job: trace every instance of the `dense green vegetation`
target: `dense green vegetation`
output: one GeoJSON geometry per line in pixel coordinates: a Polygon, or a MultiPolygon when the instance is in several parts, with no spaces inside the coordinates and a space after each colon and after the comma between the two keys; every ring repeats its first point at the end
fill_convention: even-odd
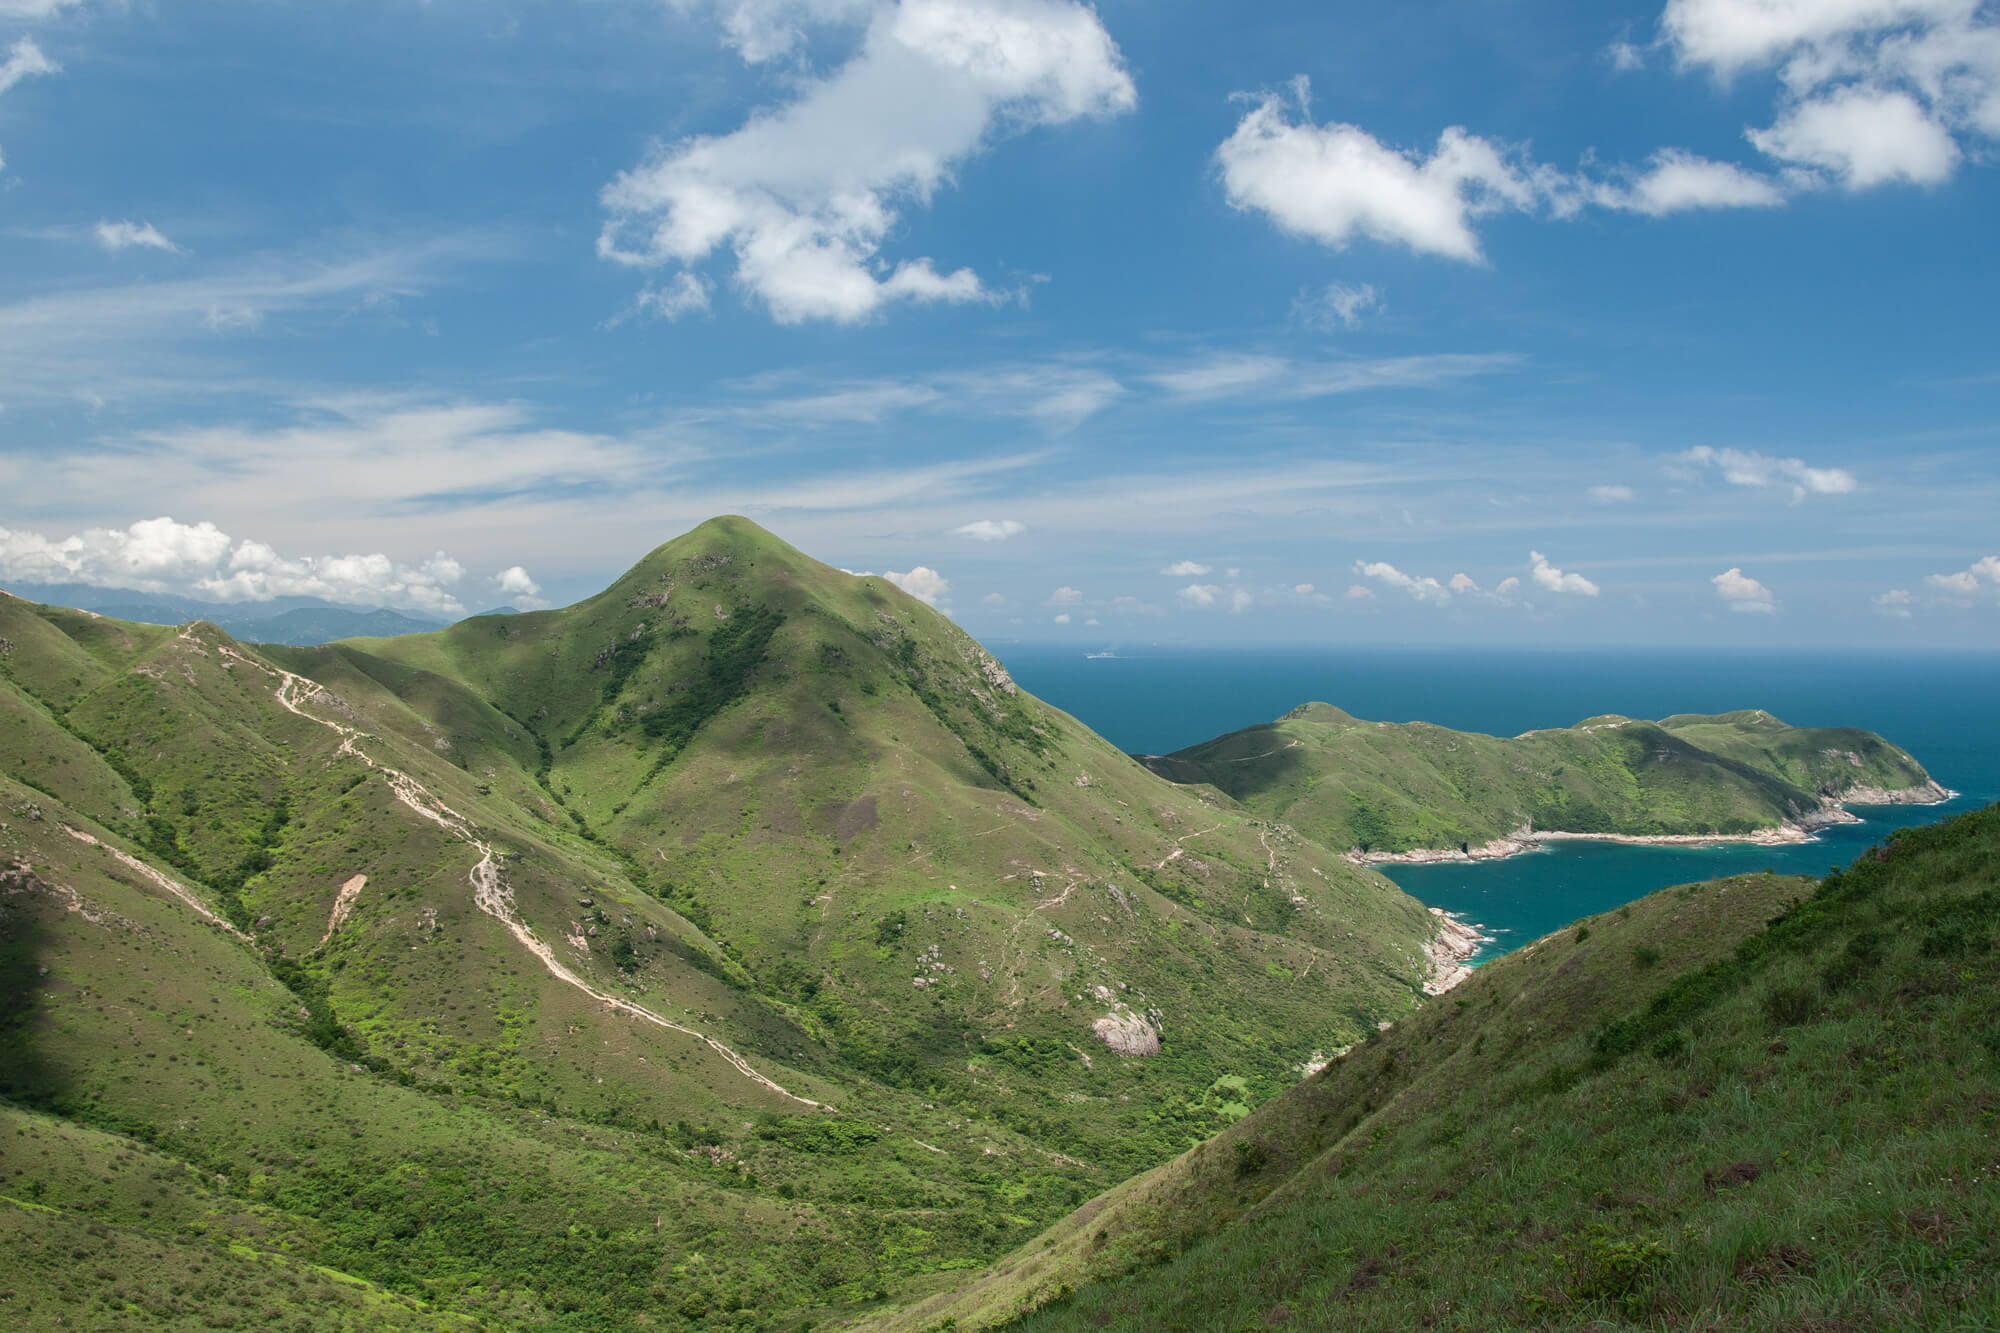
{"type": "Polygon", "coordinates": [[[1814,820],[1846,798],[1901,793],[1913,799],[1929,795],[1930,778],[1911,756],[1872,733],[1848,728],[1793,728],[1757,709],[1716,716],[1680,715],[1655,723],[1619,717],[1594,717],[1572,727],[1500,739],[1418,723],[1392,724],[1359,720],[1325,703],[1303,705],[1275,723],[1245,729],[1167,756],[1144,756],[1148,768],[1176,782],[1210,784],[1265,817],[1282,820],[1328,846],[1381,854],[1474,848],[1530,830],[1635,836],[1744,835],[1814,820]]]}
{"type": "Polygon", "coordinates": [[[1540,1328],[1969,1329],[1991,1327],[2000,1298],[2000,982],[2000,806],[1941,825],[1903,831],[1822,883],[1760,875],[1672,889],[1549,936],[1504,959],[1193,1152],[1096,1200],[969,1285],[869,1327],[1221,1330],[1271,1326],[1357,1330],[1540,1328]]]}
{"type": "Polygon", "coordinates": [[[1016,690],[1001,666],[946,620],[887,584],[818,566],[743,521],[717,521],[659,550],[602,595],[561,612],[483,617],[436,634],[308,649],[241,646],[212,626],[138,626],[0,599],[0,1221],[13,1312],[90,1311],[91,1326],[309,1326],[798,1327],[873,1306],[992,1260],[1105,1186],[1172,1157],[1296,1082],[1299,1066],[1418,1003],[1431,918],[1389,883],[1225,801],[1163,783],[1075,722],[1016,690]],[[1117,1055],[1092,1030],[1106,1016],[1149,1026],[1158,1055],[1117,1055]],[[200,1263],[201,1278],[163,1286],[150,1276],[200,1263]]]}
{"type": "MultiPolygon", "coordinates": [[[[717,520],[654,552],[605,593],[563,611],[481,617],[433,634],[305,648],[247,647],[207,624],[166,630],[0,599],[0,1291],[9,1314],[31,1326],[793,1329],[859,1320],[955,1286],[1109,1187],[1199,1150],[1245,1191],[1285,1177],[1297,1152],[1267,1127],[1310,1066],[1347,1047],[1374,1052],[1438,1020],[1420,1001],[1434,919],[1385,880],[1215,788],[1170,784],[1015,686],[999,663],[941,616],[886,583],[819,566],[742,520],[717,520]]],[[[1645,1063],[1698,1018],[1647,1019],[1638,1001],[1734,949],[1763,890],[1742,890],[1720,911],[1631,940],[1632,1020],[1539,1073],[1546,1096],[1569,1095],[1645,1063]]],[[[1939,948],[1982,948],[1970,917],[1938,920],[1939,948]]],[[[1099,1258],[1171,1253],[1135,1227],[1099,1258]]],[[[1881,951],[1852,953],[1858,978],[1902,947],[1886,929],[1881,951]]],[[[1198,1190],[1180,1211],[1196,1227],[1210,1199],[1198,1190]]]]}

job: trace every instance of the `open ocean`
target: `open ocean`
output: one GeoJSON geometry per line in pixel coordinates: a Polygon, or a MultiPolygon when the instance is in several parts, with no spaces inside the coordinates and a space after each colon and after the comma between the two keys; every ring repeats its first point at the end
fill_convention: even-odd
{"type": "Polygon", "coordinates": [[[2000,659],[1981,655],[1926,656],[1629,651],[1507,651],[1262,648],[1128,648],[1111,658],[1086,659],[1084,648],[1017,644],[999,654],[1022,687],[1075,716],[1129,753],[1166,753],[1245,726],[1274,719],[1301,703],[1320,699],[1368,720],[1421,721],[1505,737],[1609,712],[1643,718],[1761,708],[1796,726],[1862,726],[1905,748],[1959,797],[1943,806],[1857,808],[1865,823],[1829,829],[1811,842],[1775,847],[1670,848],[1571,843],[1496,862],[1381,868],[1420,901],[1464,916],[1495,938],[1484,957],[1503,952],[1584,916],[1602,912],[1669,885],[1757,870],[1818,875],[1851,861],[1895,827],[1932,822],[2000,800],[2000,659]]]}

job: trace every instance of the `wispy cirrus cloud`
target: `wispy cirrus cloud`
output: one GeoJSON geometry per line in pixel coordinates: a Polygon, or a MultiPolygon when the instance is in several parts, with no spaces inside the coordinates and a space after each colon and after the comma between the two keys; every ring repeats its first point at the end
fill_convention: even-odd
{"type": "Polygon", "coordinates": [[[136,223],[128,220],[119,222],[99,221],[92,230],[98,246],[108,251],[115,252],[131,249],[151,249],[174,254],[183,253],[182,249],[150,223],[136,223]]]}
{"type": "Polygon", "coordinates": [[[30,20],[41,20],[53,17],[65,9],[77,6],[82,0],[0,0],[0,17],[30,20]]]}
{"type": "Polygon", "coordinates": [[[49,58],[32,38],[23,36],[16,39],[8,49],[5,59],[0,61],[0,94],[4,94],[27,78],[60,73],[61,66],[49,58]]]}
{"type": "MultiPolygon", "coordinates": [[[[8,49],[4,60],[0,60],[0,94],[5,94],[26,79],[58,73],[61,67],[44,53],[38,44],[28,37],[24,36],[16,39],[8,49]]],[[[0,159],[0,169],[4,169],[4,159],[0,159]]]]}
{"type": "Polygon", "coordinates": [[[1437,387],[1468,379],[1501,373],[1521,365],[1521,357],[1506,353],[1446,353],[1388,358],[1305,361],[1275,356],[1226,352],[1153,372],[1144,377],[1172,397],[1193,401],[1209,401],[1251,395],[1273,400],[1296,401],[1374,390],[1437,387]]]}
{"type": "Polygon", "coordinates": [[[1292,318],[1304,327],[1322,332],[1353,329],[1360,323],[1363,315],[1383,308],[1383,296],[1371,283],[1354,284],[1334,282],[1316,291],[1301,293],[1292,304],[1292,318]]]}
{"type": "Polygon", "coordinates": [[[105,402],[133,398],[213,398],[218,380],[247,379],[232,340],[284,320],[366,313],[393,299],[418,296],[465,266],[495,261],[513,253],[513,242],[497,232],[458,233],[362,250],[324,245],[303,247],[290,253],[229,260],[169,280],[60,288],[25,295],[0,305],[0,397],[12,402],[105,402]]]}
{"type": "Polygon", "coordinates": [[[1115,375],[1099,368],[1057,360],[1046,362],[1002,362],[975,370],[814,381],[791,371],[743,379],[725,386],[726,397],[690,409],[692,415],[754,424],[817,425],[876,424],[900,414],[922,412],[945,416],[1027,419],[1056,433],[1071,430],[1126,397],[1128,389],[1115,375]]]}
{"type": "Polygon", "coordinates": [[[1026,525],[1016,520],[1008,519],[981,519],[961,525],[953,530],[953,535],[961,536],[984,542],[1000,542],[1019,535],[1026,531],[1026,525]]]}

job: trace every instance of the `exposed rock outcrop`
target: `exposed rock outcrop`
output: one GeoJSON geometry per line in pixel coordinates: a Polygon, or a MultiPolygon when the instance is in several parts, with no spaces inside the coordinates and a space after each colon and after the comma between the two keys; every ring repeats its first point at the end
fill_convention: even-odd
{"type": "Polygon", "coordinates": [[[1124,1006],[1119,1006],[1116,1010],[1096,1020],[1092,1027],[1094,1035],[1116,1053],[1124,1055],[1149,1056],[1160,1052],[1160,1037],[1151,1024],[1124,1006]]]}

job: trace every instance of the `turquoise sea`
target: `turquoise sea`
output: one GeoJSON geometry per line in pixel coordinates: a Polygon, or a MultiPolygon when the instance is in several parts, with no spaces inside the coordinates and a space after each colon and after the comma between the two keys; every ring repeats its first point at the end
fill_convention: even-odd
{"type": "Polygon", "coordinates": [[[1794,725],[1853,725],[1876,731],[1908,750],[1959,797],[1945,806],[1855,809],[1866,822],[1832,829],[1808,843],[1774,847],[1665,848],[1571,843],[1496,862],[1384,868],[1411,895],[1477,923],[1493,938],[1487,957],[1669,885],[1760,869],[1816,875],[1849,862],[1896,827],[1941,819],[2000,800],[2000,658],[1848,653],[1732,654],[1648,651],[1565,652],[1263,648],[1120,648],[1112,658],[1087,658],[1079,648],[1019,644],[1000,653],[1022,687],[1072,714],[1130,753],[1164,753],[1279,716],[1301,702],[1324,700],[1368,720],[1421,721],[1498,735],[1569,724],[1603,712],[1655,719],[1675,713],[1763,708],[1794,725]]]}

